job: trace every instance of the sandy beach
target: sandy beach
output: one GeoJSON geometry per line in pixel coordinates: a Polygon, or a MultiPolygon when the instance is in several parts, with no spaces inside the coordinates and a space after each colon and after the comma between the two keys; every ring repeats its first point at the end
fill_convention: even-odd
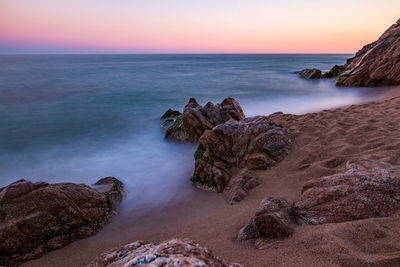
{"type": "Polygon", "coordinates": [[[391,88],[377,99],[366,103],[301,115],[274,114],[273,119],[294,132],[294,147],[291,153],[275,167],[264,171],[257,171],[262,184],[251,191],[248,197],[238,204],[232,205],[227,204],[223,195],[204,191],[194,188],[189,181],[182,194],[189,194],[190,198],[182,200],[177,195],[176,200],[150,210],[133,212],[128,217],[117,214],[109,224],[97,234],[89,238],[77,241],[59,250],[51,252],[38,259],[25,263],[24,266],[84,266],[101,253],[112,248],[138,240],[159,241],[167,240],[175,237],[192,239],[209,248],[218,256],[231,262],[236,262],[248,266],[393,266],[400,263],[400,228],[399,215],[386,218],[379,218],[324,225],[297,227],[293,236],[274,244],[273,248],[258,250],[251,244],[236,241],[236,237],[240,229],[254,213],[260,201],[267,196],[283,196],[291,202],[298,198],[303,184],[311,179],[342,172],[348,159],[361,158],[379,160],[396,165],[400,165],[400,135],[398,131],[400,124],[400,88],[391,88]]]}

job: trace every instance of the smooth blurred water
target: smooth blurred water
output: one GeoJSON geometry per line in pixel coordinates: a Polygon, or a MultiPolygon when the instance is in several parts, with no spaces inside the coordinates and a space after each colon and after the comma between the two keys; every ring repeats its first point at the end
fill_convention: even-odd
{"type": "Polygon", "coordinates": [[[319,80],[313,81],[300,79],[293,72],[308,67],[314,67],[327,70],[335,64],[343,64],[350,55],[2,55],[0,62],[0,187],[21,178],[54,182],[68,181],[90,184],[102,177],[113,176],[120,178],[128,186],[129,196],[125,203],[133,207],[143,204],[156,204],[168,202],[183,186],[190,187],[189,177],[193,166],[193,152],[196,146],[165,141],[159,126],[159,118],[166,109],[172,108],[181,110],[191,96],[203,104],[209,101],[219,102],[226,97],[234,97],[240,102],[247,116],[269,114],[278,111],[290,113],[300,113],[360,102],[371,96],[365,89],[337,88],[332,80],[319,80]]]}

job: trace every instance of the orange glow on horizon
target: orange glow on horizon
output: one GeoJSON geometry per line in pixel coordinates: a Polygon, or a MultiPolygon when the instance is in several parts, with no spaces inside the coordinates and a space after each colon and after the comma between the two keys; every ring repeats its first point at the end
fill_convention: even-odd
{"type": "Polygon", "coordinates": [[[353,53],[366,44],[375,40],[392,24],[397,20],[396,10],[400,10],[400,1],[387,0],[384,6],[378,1],[353,1],[361,5],[352,4],[339,0],[347,4],[345,9],[339,2],[336,8],[331,6],[329,1],[306,1],[284,0],[280,3],[256,0],[251,1],[235,0],[208,1],[189,3],[179,0],[173,0],[167,5],[159,0],[137,1],[79,1],[39,0],[35,1],[23,0],[19,1],[3,0],[0,4],[0,49],[2,43],[13,45],[60,47],[108,50],[112,52],[124,51],[139,52],[166,52],[279,53],[353,53]]]}

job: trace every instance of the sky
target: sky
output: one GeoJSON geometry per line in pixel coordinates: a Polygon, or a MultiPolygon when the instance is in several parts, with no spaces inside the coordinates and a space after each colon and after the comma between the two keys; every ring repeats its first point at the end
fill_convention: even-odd
{"type": "Polygon", "coordinates": [[[375,40],[392,24],[400,18],[400,0],[0,0],[0,54],[29,53],[354,53],[364,45],[375,40]]]}

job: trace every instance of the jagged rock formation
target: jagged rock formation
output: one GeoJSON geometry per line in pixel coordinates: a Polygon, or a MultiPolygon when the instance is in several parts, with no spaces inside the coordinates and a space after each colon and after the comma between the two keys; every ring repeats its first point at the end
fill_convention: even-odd
{"type": "Polygon", "coordinates": [[[335,65],[330,71],[323,73],[317,69],[305,69],[299,72],[298,71],[300,77],[308,79],[323,78],[333,78],[337,77],[336,85],[339,86],[356,87],[363,86],[379,86],[400,85],[400,19],[393,25],[376,41],[366,45],[356,53],[354,57],[347,60],[346,64],[342,65],[335,65]]]}
{"type": "Polygon", "coordinates": [[[0,265],[13,265],[39,257],[51,250],[58,249],[76,240],[96,233],[111,217],[117,204],[122,200],[123,190],[123,184],[114,177],[106,177],[95,183],[98,191],[83,184],[64,183],[50,184],[43,182],[34,183],[26,180],[20,180],[0,189],[0,265]]]}
{"type": "Polygon", "coordinates": [[[271,122],[268,117],[259,116],[251,118],[247,118],[240,121],[234,120],[230,120],[213,128],[212,130],[208,130],[200,137],[198,149],[195,153],[195,168],[190,180],[200,187],[205,189],[219,192],[223,192],[232,176],[231,169],[233,167],[253,169],[265,169],[275,165],[285,157],[289,152],[291,144],[291,139],[288,132],[283,128],[271,122]]]}
{"type": "Polygon", "coordinates": [[[102,254],[91,262],[87,267],[140,266],[194,266],[233,267],[240,267],[240,264],[231,264],[224,261],[213,255],[211,251],[203,247],[191,240],[185,239],[172,239],[172,240],[156,244],[148,242],[138,241],[109,251],[102,254]]]}
{"type": "Polygon", "coordinates": [[[346,172],[312,180],[304,184],[301,197],[292,206],[283,198],[267,197],[261,203],[255,215],[239,232],[238,239],[242,241],[247,240],[255,241],[256,246],[262,246],[263,242],[290,236],[293,232],[293,228],[297,225],[313,225],[329,223],[337,223],[370,218],[393,216],[400,211],[400,167],[376,161],[363,159],[353,159],[348,162],[346,172]]]}
{"type": "Polygon", "coordinates": [[[204,107],[198,104],[194,98],[191,98],[185,107],[182,115],[172,118],[169,116],[163,119],[168,118],[169,122],[174,119],[174,121],[170,127],[166,131],[166,138],[181,141],[186,141],[197,142],[200,137],[205,131],[213,128],[213,127],[232,119],[240,121],[245,118],[243,111],[238,102],[232,98],[226,98],[219,104],[215,104],[208,102],[204,107]]]}
{"type": "Polygon", "coordinates": [[[400,85],[400,20],[395,24],[393,25],[376,41],[363,47],[355,56],[347,61],[346,67],[346,71],[340,75],[337,81],[337,86],[346,86],[350,87],[355,86],[375,86],[400,85]]]}

